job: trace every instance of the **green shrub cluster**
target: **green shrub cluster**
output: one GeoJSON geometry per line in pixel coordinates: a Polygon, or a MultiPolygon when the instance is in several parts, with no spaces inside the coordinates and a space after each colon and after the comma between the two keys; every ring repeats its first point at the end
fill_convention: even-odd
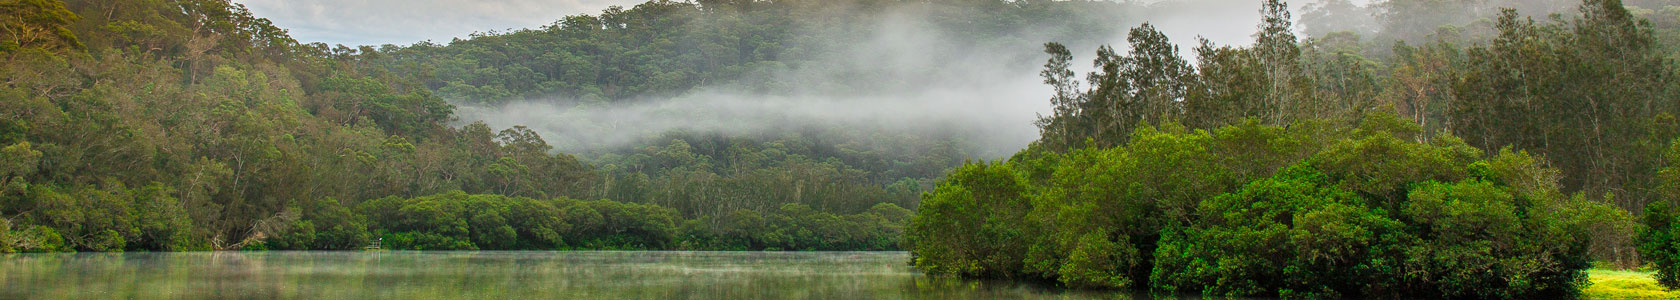
{"type": "Polygon", "coordinates": [[[0,149],[0,182],[0,207],[25,212],[0,224],[0,252],[48,252],[78,250],[93,251],[155,250],[176,251],[208,249],[209,245],[194,228],[180,201],[171,195],[175,192],[164,185],[155,183],[137,188],[126,186],[117,180],[105,180],[96,185],[66,188],[6,178],[10,174],[26,172],[41,155],[40,151],[33,150],[30,143],[24,142],[0,149]]]}
{"type": "Polygon", "coordinates": [[[1556,172],[1528,153],[1505,150],[1489,156],[1450,135],[1422,136],[1418,126],[1389,115],[1373,114],[1351,130],[1305,122],[1286,127],[1260,125],[1256,120],[1207,131],[1172,126],[1140,128],[1124,145],[1105,149],[1089,148],[1061,154],[1029,149],[1002,163],[972,163],[957,170],[924,199],[905,237],[915,266],[933,274],[1054,280],[1069,287],[1147,289],[1159,292],[1245,297],[1326,298],[1356,297],[1521,298],[1575,295],[1590,265],[1588,252],[1595,238],[1584,224],[1630,222],[1626,214],[1599,214],[1617,209],[1580,197],[1563,197],[1557,188],[1556,172]]]}
{"type": "Polygon", "coordinates": [[[1646,206],[1642,219],[1644,227],[1639,234],[1639,253],[1642,259],[1657,269],[1656,278],[1659,284],[1669,288],[1680,288],[1680,207],[1676,207],[1673,202],[1680,199],[1680,140],[1675,140],[1664,153],[1665,166],[1658,172],[1659,192],[1664,201],[1657,201],[1646,206]]]}
{"type": "Polygon", "coordinates": [[[1680,287],[1680,227],[1675,226],[1680,224],[1680,213],[1671,205],[1665,202],[1657,202],[1648,206],[1642,218],[1646,227],[1640,234],[1641,243],[1639,249],[1642,258],[1657,269],[1656,278],[1659,284],[1671,288],[1680,287]]]}
{"type": "Polygon", "coordinates": [[[804,250],[827,251],[865,251],[898,250],[904,226],[912,211],[890,203],[880,203],[861,213],[845,215],[819,211],[803,204],[791,203],[782,206],[774,211],[764,212],[742,209],[719,217],[702,217],[684,222],[681,248],[690,249],[725,250],[804,250]]]}
{"type": "MultiPolygon", "coordinates": [[[[725,216],[686,219],[673,209],[652,204],[625,203],[610,200],[540,199],[454,192],[412,198],[386,197],[348,206],[330,198],[291,206],[289,212],[263,231],[280,233],[241,248],[251,250],[358,250],[377,240],[387,249],[422,250],[560,250],[564,249],[647,250],[897,250],[909,210],[884,202],[861,214],[841,215],[818,211],[801,204],[789,204],[772,211],[738,210],[725,216]]],[[[19,239],[0,234],[0,239],[19,239]]]]}
{"type": "Polygon", "coordinates": [[[664,249],[675,234],[676,214],[673,210],[650,205],[630,204],[607,201],[580,201],[568,199],[541,200],[493,195],[469,195],[460,191],[408,199],[389,197],[363,203],[359,207],[373,224],[371,229],[384,238],[384,244],[393,249],[454,250],[597,248],[602,249],[664,249]]]}

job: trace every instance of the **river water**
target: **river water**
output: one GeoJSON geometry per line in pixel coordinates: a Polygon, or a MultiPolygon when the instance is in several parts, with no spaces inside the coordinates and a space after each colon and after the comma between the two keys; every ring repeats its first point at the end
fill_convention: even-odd
{"type": "Polygon", "coordinates": [[[279,251],[267,252],[0,254],[0,299],[192,299],[221,298],[264,299],[547,299],[1146,299],[1151,297],[1103,292],[1057,290],[1029,284],[969,280],[923,275],[906,265],[909,255],[903,252],[745,252],[495,251],[463,252],[368,251],[364,252],[279,251]]]}

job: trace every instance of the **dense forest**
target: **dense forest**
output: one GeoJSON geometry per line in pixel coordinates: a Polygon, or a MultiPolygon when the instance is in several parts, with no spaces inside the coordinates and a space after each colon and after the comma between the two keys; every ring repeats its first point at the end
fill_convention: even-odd
{"type": "Polygon", "coordinates": [[[156,251],[250,249],[354,249],[378,239],[397,249],[898,249],[902,226],[922,193],[951,168],[976,155],[971,141],[939,132],[904,134],[818,124],[748,135],[678,130],[633,133],[634,143],[568,154],[529,126],[496,127],[459,118],[459,108],[540,100],[576,104],[575,114],[591,114],[589,107],[691,93],[706,86],[779,94],[793,89],[861,90],[890,88],[891,79],[850,81],[766,75],[805,70],[844,69],[843,60],[830,58],[854,41],[874,37],[881,12],[901,12],[925,20],[960,46],[1021,47],[1052,39],[1095,44],[1134,4],[1078,2],[1032,4],[995,1],[658,1],[563,18],[544,28],[478,34],[443,45],[423,42],[408,46],[333,46],[295,41],[281,28],[228,0],[0,1],[5,12],[0,117],[0,251],[156,251]]]}
{"type": "MultiPolygon", "coordinates": [[[[1172,40],[1146,17],[1225,3],[1219,0],[1140,2],[959,0],[737,1],[655,2],[562,18],[548,27],[476,34],[449,42],[355,47],[299,42],[268,21],[227,0],[0,0],[0,180],[0,252],[359,249],[376,240],[393,249],[444,250],[524,249],[909,250],[917,268],[933,274],[1041,280],[1078,288],[1126,288],[1220,296],[1524,298],[1578,294],[1587,267],[1653,265],[1663,285],[1680,285],[1680,82],[1680,2],[1661,0],[1440,1],[1436,0],[1314,1],[1294,10],[1281,0],[1259,1],[1260,23],[1249,46],[1172,40]],[[813,95],[864,98],[927,89],[925,77],[965,82],[980,67],[1014,65],[1019,55],[971,55],[972,49],[1034,55],[1053,110],[1037,119],[1038,139],[1005,160],[991,152],[958,124],[906,132],[840,122],[776,123],[776,130],[738,132],[640,126],[612,118],[617,107],[694,100],[696,95],[801,99],[813,95]],[[529,107],[559,107],[554,117],[607,116],[566,125],[617,134],[612,140],[537,125],[494,127],[495,119],[463,119],[471,113],[529,107]],[[941,42],[859,50],[891,31],[929,31],[941,42]],[[920,54],[875,65],[856,62],[903,51],[920,54]],[[1074,53],[1095,52],[1089,66],[1075,61],[1074,53]],[[1102,45],[1117,35],[1125,44],[1102,45]]],[[[660,117],[736,122],[711,110],[660,117]]]]}
{"type": "Polygon", "coordinates": [[[1285,2],[1269,0],[1259,5],[1263,20],[1251,46],[1224,46],[1202,41],[1190,50],[1194,64],[1155,27],[1147,24],[1131,29],[1125,48],[1098,47],[1093,70],[1081,81],[1073,70],[1071,47],[1049,42],[1042,77],[1053,88],[1054,113],[1040,118],[1041,140],[1007,160],[964,164],[925,195],[906,233],[913,264],[929,273],[995,278],[1040,279],[1071,287],[1136,289],[1215,296],[1306,298],[1557,298],[1577,295],[1593,265],[1631,267],[1652,262],[1663,285],[1680,286],[1679,221],[1674,207],[1680,154],[1674,32],[1680,4],[1657,1],[1377,1],[1365,7],[1341,0],[1313,3],[1296,20],[1285,2]]]}

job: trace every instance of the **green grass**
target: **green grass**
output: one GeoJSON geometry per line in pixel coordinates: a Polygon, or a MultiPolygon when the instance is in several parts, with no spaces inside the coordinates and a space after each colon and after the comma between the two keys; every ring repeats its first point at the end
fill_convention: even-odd
{"type": "Polygon", "coordinates": [[[1671,291],[1659,286],[1653,276],[1655,272],[1625,271],[1598,269],[1588,270],[1590,284],[1583,292],[1583,298],[1596,300],[1609,299],[1680,299],[1680,292],[1671,291]]]}

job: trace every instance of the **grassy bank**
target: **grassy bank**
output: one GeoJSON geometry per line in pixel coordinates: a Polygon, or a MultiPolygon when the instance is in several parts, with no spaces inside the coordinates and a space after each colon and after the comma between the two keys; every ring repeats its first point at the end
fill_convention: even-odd
{"type": "Polygon", "coordinates": [[[1583,291],[1583,298],[1599,300],[1604,299],[1680,299],[1680,292],[1669,291],[1658,285],[1653,272],[1607,270],[1602,269],[1594,269],[1589,271],[1589,279],[1592,284],[1583,291]]]}

